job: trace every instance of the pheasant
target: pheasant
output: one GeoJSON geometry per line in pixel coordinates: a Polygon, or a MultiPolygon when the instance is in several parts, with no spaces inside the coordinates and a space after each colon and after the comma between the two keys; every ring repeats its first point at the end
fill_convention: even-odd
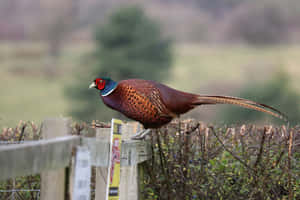
{"type": "MultiPolygon", "coordinates": [[[[267,105],[255,102],[250,100],[229,96],[201,95],[184,92],[171,88],[163,84],[155,82],[150,80],[134,79],[123,80],[118,83],[109,78],[96,78],[88,88],[95,88],[100,91],[100,95],[104,103],[109,107],[120,112],[129,118],[140,122],[146,130],[152,128],[158,128],[170,122],[172,119],[177,117],[200,105],[213,104],[231,104],[262,112],[264,112],[273,116],[287,121],[287,117],[278,110],[267,105]]],[[[150,131],[146,131],[137,135],[143,136],[150,131]]]]}

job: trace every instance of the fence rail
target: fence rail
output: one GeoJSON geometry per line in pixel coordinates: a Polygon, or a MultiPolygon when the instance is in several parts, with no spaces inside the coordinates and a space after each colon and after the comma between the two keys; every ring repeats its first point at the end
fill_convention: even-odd
{"type": "Polygon", "coordinates": [[[0,180],[33,174],[36,174],[46,170],[51,170],[61,168],[68,166],[70,161],[73,148],[80,144],[80,137],[76,136],[67,136],[53,139],[37,141],[24,144],[14,144],[6,146],[0,146],[0,161],[1,169],[0,180]]]}
{"type": "MultiPolygon", "coordinates": [[[[105,187],[106,183],[103,181],[109,161],[109,152],[110,148],[109,139],[109,129],[103,129],[91,130],[93,137],[74,136],[70,135],[70,119],[48,119],[44,121],[42,130],[43,140],[28,142],[22,144],[0,145],[0,169],[1,167],[0,180],[41,173],[41,200],[55,199],[59,200],[65,199],[67,190],[69,190],[69,195],[72,200],[72,194],[75,176],[74,169],[75,152],[78,146],[87,148],[91,156],[91,165],[97,167],[96,173],[96,199],[100,200],[105,198],[105,187]],[[70,185],[66,190],[65,172],[66,167],[71,169],[70,177],[68,177],[70,185]]],[[[150,144],[145,141],[136,141],[128,140],[128,136],[133,134],[136,129],[131,125],[124,125],[123,131],[124,135],[124,141],[122,142],[121,161],[121,172],[120,199],[138,199],[138,188],[137,165],[142,162],[151,158],[150,144]]]]}

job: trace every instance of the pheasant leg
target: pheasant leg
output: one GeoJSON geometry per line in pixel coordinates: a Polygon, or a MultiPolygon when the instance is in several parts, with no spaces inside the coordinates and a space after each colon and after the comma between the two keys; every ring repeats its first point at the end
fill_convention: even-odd
{"type": "Polygon", "coordinates": [[[146,135],[147,135],[152,131],[149,129],[145,129],[143,130],[142,130],[137,133],[130,138],[133,140],[139,140],[144,139],[146,135]]]}

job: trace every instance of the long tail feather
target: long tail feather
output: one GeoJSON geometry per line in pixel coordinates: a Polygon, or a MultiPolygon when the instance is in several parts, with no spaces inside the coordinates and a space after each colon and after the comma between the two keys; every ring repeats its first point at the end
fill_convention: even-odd
{"type": "Polygon", "coordinates": [[[269,114],[273,116],[281,119],[285,121],[288,121],[288,117],[278,110],[270,106],[252,101],[250,100],[240,98],[228,96],[207,96],[199,95],[197,99],[194,103],[195,105],[208,104],[231,104],[250,109],[255,110],[269,114]]]}

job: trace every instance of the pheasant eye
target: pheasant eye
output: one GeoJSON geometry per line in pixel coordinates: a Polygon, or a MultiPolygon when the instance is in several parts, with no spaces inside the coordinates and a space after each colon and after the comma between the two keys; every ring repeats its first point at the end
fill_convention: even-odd
{"type": "Polygon", "coordinates": [[[105,80],[99,79],[96,84],[97,84],[98,89],[100,90],[104,89],[105,85],[105,80]]]}

